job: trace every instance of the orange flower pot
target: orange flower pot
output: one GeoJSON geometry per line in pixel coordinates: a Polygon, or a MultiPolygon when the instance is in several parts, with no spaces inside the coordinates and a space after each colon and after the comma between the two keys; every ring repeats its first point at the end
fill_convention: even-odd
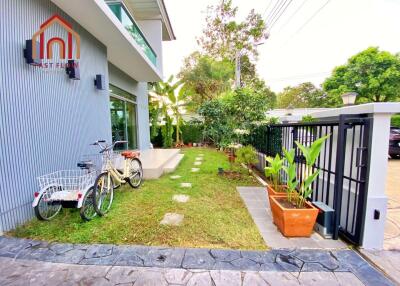
{"type": "MultiPolygon", "coordinates": [[[[267,189],[268,197],[270,205],[271,207],[271,196],[275,196],[284,197],[286,196],[286,194],[285,192],[281,192],[275,191],[275,190],[271,185],[267,185],[267,189]]],[[[280,185],[280,188],[283,189],[287,186],[284,185],[280,185]]],[[[273,223],[276,224],[275,221],[274,216],[273,219],[273,223]]]]}
{"type": "Polygon", "coordinates": [[[270,196],[271,210],[274,222],[283,235],[287,237],[309,237],[312,233],[313,229],[318,213],[318,209],[314,207],[311,203],[305,201],[305,207],[301,209],[291,208],[287,208],[283,206],[280,202],[288,201],[285,197],[279,196],[270,196]]]}

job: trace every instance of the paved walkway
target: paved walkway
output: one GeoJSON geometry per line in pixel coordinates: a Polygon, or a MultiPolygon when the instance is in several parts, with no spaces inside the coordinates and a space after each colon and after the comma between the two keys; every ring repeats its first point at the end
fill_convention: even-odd
{"type": "Polygon", "coordinates": [[[240,194],[261,234],[267,246],[274,248],[301,248],[324,249],[343,249],[348,248],[346,244],[340,240],[325,239],[321,236],[314,232],[310,238],[287,238],[282,235],[272,221],[272,216],[265,187],[238,187],[237,189],[240,194]]]}
{"type": "Polygon", "coordinates": [[[251,251],[200,249],[166,248],[138,246],[91,245],[52,243],[23,239],[0,237],[0,285],[70,285],[83,279],[97,285],[112,285],[124,283],[139,285],[165,285],[170,284],[193,285],[319,285],[323,283],[327,285],[368,285],[393,285],[390,281],[355,252],[351,250],[311,250],[279,249],[267,251],[251,251]]]}
{"type": "Polygon", "coordinates": [[[386,186],[386,193],[388,197],[388,204],[387,219],[385,227],[385,233],[384,250],[361,250],[362,253],[395,281],[400,285],[400,189],[399,185],[400,181],[400,160],[391,159],[389,162],[386,186]]]}

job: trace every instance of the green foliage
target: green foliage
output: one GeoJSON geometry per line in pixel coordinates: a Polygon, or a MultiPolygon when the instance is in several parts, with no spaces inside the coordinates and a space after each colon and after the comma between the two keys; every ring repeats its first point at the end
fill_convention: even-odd
{"type": "Polygon", "coordinates": [[[282,92],[278,94],[277,99],[277,107],[282,108],[307,108],[320,107],[325,106],[325,98],[326,96],[323,91],[315,86],[310,82],[306,82],[293,87],[286,87],[282,92]]]}
{"type": "Polygon", "coordinates": [[[203,140],[203,131],[204,127],[202,122],[195,121],[191,121],[182,126],[182,139],[185,144],[202,142],[203,140]]]}
{"type": "Polygon", "coordinates": [[[242,163],[246,165],[249,169],[251,168],[251,164],[256,164],[258,161],[256,153],[256,150],[251,145],[247,145],[238,149],[236,153],[238,163],[242,163]]]}
{"type": "Polygon", "coordinates": [[[400,129],[400,114],[395,114],[397,115],[393,115],[391,119],[391,126],[395,127],[399,127],[400,129]]]}
{"type": "Polygon", "coordinates": [[[240,50],[243,55],[253,58],[258,55],[256,43],[257,43],[268,37],[266,24],[261,15],[252,10],[248,14],[244,21],[239,22],[235,19],[239,8],[232,6],[232,0],[222,1],[218,6],[209,6],[206,18],[206,26],[201,37],[197,41],[205,52],[215,58],[227,58],[233,61],[240,50]]]}
{"type": "Polygon", "coordinates": [[[301,120],[302,123],[310,123],[318,121],[313,117],[310,115],[304,115],[301,120]]]}
{"type": "Polygon", "coordinates": [[[298,184],[298,182],[296,178],[297,174],[295,160],[294,162],[295,156],[295,149],[292,149],[288,151],[284,148],[283,150],[284,152],[285,158],[287,162],[287,166],[284,166],[283,169],[287,175],[287,186],[286,190],[288,201],[291,202],[296,193],[296,189],[298,184]]]}
{"type": "Polygon", "coordinates": [[[317,170],[313,172],[313,168],[314,164],[320,153],[322,146],[326,139],[330,138],[330,135],[326,135],[316,140],[308,147],[301,144],[300,142],[296,141],[295,142],[297,146],[300,150],[306,161],[306,166],[304,172],[304,179],[300,186],[299,195],[296,203],[298,207],[304,207],[305,200],[313,191],[311,187],[312,182],[315,181],[319,174],[320,170],[317,170]]]}
{"type": "Polygon", "coordinates": [[[275,191],[279,191],[279,179],[280,171],[283,167],[284,159],[281,159],[279,154],[275,154],[277,155],[274,158],[270,157],[266,157],[266,159],[269,164],[269,166],[265,167],[265,175],[272,180],[274,187],[275,191]]]}
{"type": "Polygon", "coordinates": [[[355,103],[377,102],[398,101],[400,96],[400,57],[389,52],[385,51],[381,51],[376,47],[371,47],[350,58],[346,64],[335,68],[330,78],[326,79],[322,87],[329,93],[328,101],[331,106],[339,106],[343,104],[340,95],[346,92],[354,92],[359,93],[355,103]]]}
{"type": "Polygon", "coordinates": [[[173,83],[173,75],[165,82],[158,82],[153,84],[152,88],[149,92],[150,98],[150,105],[151,135],[152,140],[156,138],[158,134],[158,126],[161,126],[161,131],[163,139],[163,147],[172,147],[173,143],[172,137],[174,132],[172,125],[175,125],[176,142],[179,143],[181,131],[180,127],[183,123],[182,115],[185,111],[185,107],[188,95],[183,85],[180,81],[173,83]],[[159,123],[163,121],[163,125],[159,123]]]}
{"type": "Polygon", "coordinates": [[[223,147],[229,145],[233,141],[234,135],[233,130],[235,129],[235,125],[227,111],[226,105],[220,100],[215,99],[210,101],[204,102],[201,106],[198,111],[200,115],[204,117],[204,137],[212,141],[215,145],[219,147],[223,147]]]}
{"type": "Polygon", "coordinates": [[[192,104],[195,108],[203,103],[203,102],[214,99],[222,93],[229,90],[232,84],[234,76],[234,66],[233,62],[226,58],[224,58],[217,60],[207,55],[202,55],[198,52],[195,52],[184,60],[184,64],[178,77],[185,83],[185,88],[192,99],[192,104]]]}

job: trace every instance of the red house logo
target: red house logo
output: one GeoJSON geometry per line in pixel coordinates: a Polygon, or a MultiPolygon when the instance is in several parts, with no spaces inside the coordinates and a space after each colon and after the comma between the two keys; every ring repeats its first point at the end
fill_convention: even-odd
{"type": "Polygon", "coordinates": [[[75,39],[75,59],[80,59],[80,38],[78,34],[72,29],[72,25],[63,18],[57,14],[55,14],[41,25],[39,30],[33,35],[32,39],[32,43],[37,43],[38,38],[40,38],[40,50],[38,51],[35,44],[32,44],[32,58],[38,58],[37,53],[39,52],[40,59],[53,59],[53,48],[56,43],[59,47],[59,57],[62,59],[73,59],[73,39],[75,39]],[[67,46],[63,38],[57,37],[53,37],[47,40],[47,44],[45,38],[45,32],[48,28],[57,23],[67,31],[67,46]],[[45,55],[45,48],[46,50],[46,58],[45,55]]]}

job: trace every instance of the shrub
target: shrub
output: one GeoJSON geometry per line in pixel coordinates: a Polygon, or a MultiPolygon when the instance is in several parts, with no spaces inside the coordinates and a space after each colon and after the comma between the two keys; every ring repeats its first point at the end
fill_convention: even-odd
{"type": "Polygon", "coordinates": [[[181,127],[182,135],[182,139],[184,143],[185,144],[202,142],[203,140],[203,125],[201,122],[193,121],[192,121],[187,123],[181,127]]]}
{"type": "Polygon", "coordinates": [[[400,114],[395,114],[397,115],[393,115],[391,119],[391,126],[395,127],[399,127],[400,129],[400,114]]]}
{"type": "Polygon", "coordinates": [[[238,149],[236,153],[238,163],[242,163],[245,164],[250,170],[251,164],[256,164],[258,161],[256,153],[256,150],[250,145],[246,146],[245,146],[238,149]]]}

